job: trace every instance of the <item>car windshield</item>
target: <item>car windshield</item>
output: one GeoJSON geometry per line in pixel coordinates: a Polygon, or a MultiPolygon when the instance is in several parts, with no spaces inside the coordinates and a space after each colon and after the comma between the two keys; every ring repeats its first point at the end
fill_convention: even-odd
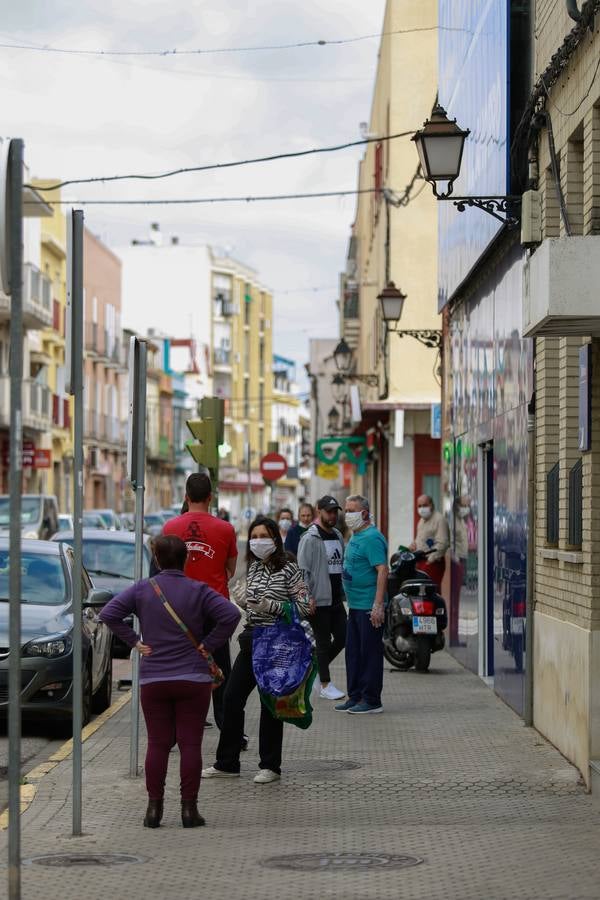
{"type": "Polygon", "coordinates": [[[69,517],[59,516],[58,525],[59,531],[67,531],[72,529],[72,523],[69,517]]]}
{"type": "Polygon", "coordinates": [[[157,514],[149,514],[144,516],[144,521],[146,525],[162,525],[166,521],[161,514],[155,513],[157,514]]]}
{"type": "MultiPolygon", "coordinates": [[[[83,564],[93,579],[93,575],[121,578],[134,580],[135,544],[122,541],[100,540],[87,539],[83,538],[83,564]]],[[[148,555],[144,552],[143,559],[143,577],[148,577],[149,571],[148,555]]],[[[74,538],[69,538],[67,543],[72,544],[74,538]]]]}
{"type": "MultiPolygon", "coordinates": [[[[23,525],[33,524],[39,522],[41,518],[41,498],[37,497],[22,497],[21,500],[22,507],[21,512],[21,520],[23,525]]],[[[9,524],[10,518],[10,497],[2,497],[0,500],[0,526],[5,526],[9,524]]]]}
{"type": "Polygon", "coordinates": [[[114,515],[109,511],[104,511],[96,513],[102,520],[106,528],[110,529],[114,523],[114,515]]]}
{"type": "MultiPolygon", "coordinates": [[[[66,587],[63,567],[58,556],[21,551],[21,602],[29,604],[54,605],[63,604],[66,600],[66,587]]],[[[9,581],[10,565],[8,551],[0,551],[0,600],[5,601],[9,598],[9,581]]]]}
{"type": "Polygon", "coordinates": [[[99,528],[105,530],[107,530],[104,520],[101,516],[94,514],[84,514],[82,517],[82,523],[83,527],[92,528],[99,528]]]}

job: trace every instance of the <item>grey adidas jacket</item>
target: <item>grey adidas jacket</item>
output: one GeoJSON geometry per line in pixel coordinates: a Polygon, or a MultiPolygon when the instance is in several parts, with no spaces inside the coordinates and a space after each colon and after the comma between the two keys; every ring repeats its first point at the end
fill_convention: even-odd
{"type": "MultiPolygon", "coordinates": [[[[300,540],[297,557],[298,564],[302,572],[304,582],[308,590],[310,597],[315,599],[317,606],[323,607],[332,605],[332,595],[327,556],[324,542],[321,537],[317,527],[314,523],[302,536],[300,540]]],[[[342,562],[345,551],[343,538],[338,529],[333,530],[339,540],[342,548],[342,562]]]]}

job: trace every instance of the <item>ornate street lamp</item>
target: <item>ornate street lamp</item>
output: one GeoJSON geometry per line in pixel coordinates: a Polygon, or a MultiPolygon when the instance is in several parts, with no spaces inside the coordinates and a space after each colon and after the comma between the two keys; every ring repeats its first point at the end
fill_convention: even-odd
{"type": "Polygon", "coordinates": [[[333,399],[337,403],[343,403],[346,399],[347,393],[346,382],[343,376],[338,371],[331,381],[333,399]]]}
{"type": "Polygon", "coordinates": [[[467,207],[475,207],[484,211],[509,227],[516,227],[520,221],[521,197],[512,195],[494,196],[452,197],[454,182],[459,177],[463,155],[464,143],[471,131],[463,131],[454,120],[449,119],[444,108],[437,104],[421,130],[416,132],[412,139],[416,145],[424,178],[432,185],[434,196],[440,201],[451,200],[459,211],[463,212],[467,207]],[[445,185],[445,190],[440,189],[439,184],[445,185]]]}
{"type": "Polygon", "coordinates": [[[334,435],[338,433],[340,417],[340,414],[336,406],[332,406],[328,414],[328,429],[329,433],[334,435]]]}
{"type": "Polygon", "coordinates": [[[406,296],[396,287],[393,281],[390,281],[377,297],[380,305],[381,314],[387,329],[397,323],[401,317],[406,296]]]}
{"type": "Polygon", "coordinates": [[[343,337],[336,347],[333,353],[333,357],[338,371],[342,373],[349,373],[352,363],[352,350],[343,337]]]}

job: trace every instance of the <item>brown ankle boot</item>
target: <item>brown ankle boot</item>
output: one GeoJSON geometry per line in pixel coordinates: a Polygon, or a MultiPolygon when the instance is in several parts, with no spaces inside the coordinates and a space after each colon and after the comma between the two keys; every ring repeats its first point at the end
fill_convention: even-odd
{"type": "Polygon", "coordinates": [[[143,821],[144,827],[153,828],[159,828],[163,815],[163,799],[159,800],[149,800],[145,817],[143,821]]]}
{"type": "Polygon", "coordinates": [[[205,820],[198,812],[196,800],[181,800],[182,824],[184,828],[200,827],[205,825],[205,820]]]}

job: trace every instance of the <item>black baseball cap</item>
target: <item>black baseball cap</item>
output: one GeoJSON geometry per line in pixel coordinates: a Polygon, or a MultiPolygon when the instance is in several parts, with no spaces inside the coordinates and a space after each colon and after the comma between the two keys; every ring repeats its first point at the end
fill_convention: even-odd
{"type": "Polygon", "coordinates": [[[337,510],[341,510],[341,507],[335,498],[329,495],[325,495],[317,501],[317,509],[330,511],[337,510]]]}

